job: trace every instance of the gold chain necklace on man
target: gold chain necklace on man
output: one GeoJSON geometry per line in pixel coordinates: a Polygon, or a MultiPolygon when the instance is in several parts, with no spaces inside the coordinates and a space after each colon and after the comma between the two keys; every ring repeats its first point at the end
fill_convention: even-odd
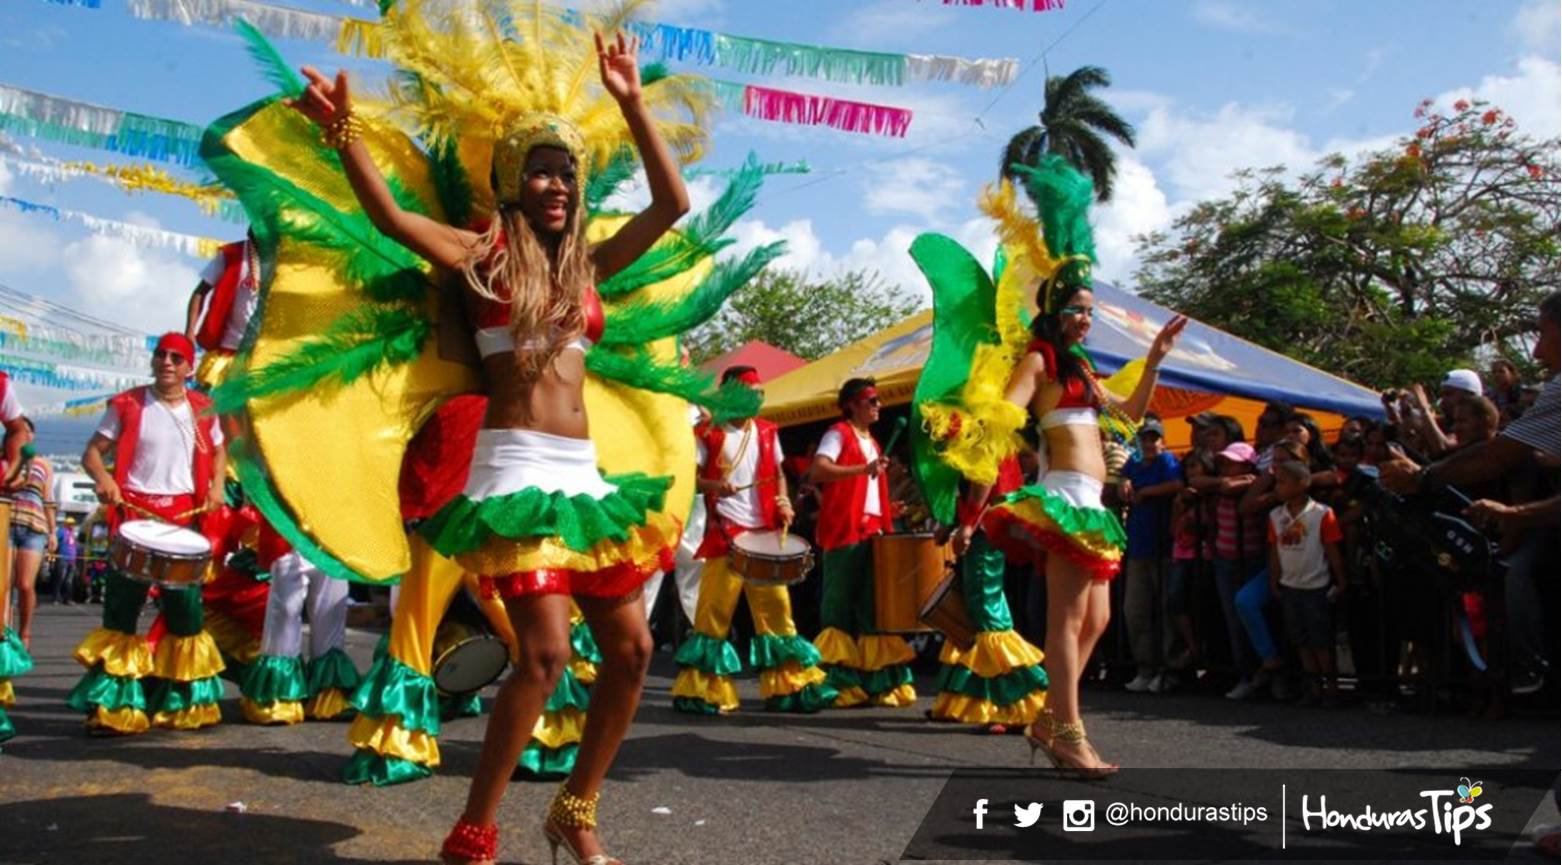
{"type": "Polygon", "coordinates": [[[718,455],[718,460],[721,464],[723,481],[730,478],[732,472],[742,461],[750,444],[755,427],[754,421],[751,419],[746,421],[743,430],[743,437],[740,442],[739,448],[733,460],[729,463],[724,461],[718,455]]]}

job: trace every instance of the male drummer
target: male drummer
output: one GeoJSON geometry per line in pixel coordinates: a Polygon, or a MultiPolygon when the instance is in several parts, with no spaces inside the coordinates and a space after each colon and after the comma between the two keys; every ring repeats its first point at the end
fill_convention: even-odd
{"type": "MultiPolygon", "coordinates": [[[[95,480],[98,499],[109,506],[115,533],[127,520],[155,519],[185,527],[192,527],[201,512],[223,506],[225,455],[222,431],[208,411],[210,400],[184,386],[192,370],[194,346],[182,333],[172,332],[160,337],[152,356],[153,385],[133,388],[114,397],[82,457],[83,468],[95,480]],[[113,454],[113,474],[105,468],[105,455],[113,454]]],[[[200,587],[158,587],[168,633],[157,642],[155,658],[147,641],[137,634],[137,620],[151,586],[111,567],[105,591],[102,626],[87,635],[74,654],[88,671],[67,699],[69,706],[88,713],[86,722],[90,730],[126,734],[143,733],[150,725],[178,729],[195,729],[220,722],[221,685],[216,676],[224,668],[216,644],[204,629],[200,587]],[[143,691],[143,677],[156,680],[143,691]]]]}
{"type": "MultiPolygon", "coordinates": [[[[750,662],[759,672],[760,690],[767,710],[812,713],[832,704],[837,695],[818,666],[820,656],[811,644],[796,633],[787,586],[748,583],[729,565],[727,554],[732,540],[745,532],[764,533],[771,550],[779,550],[782,536],[794,517],[782,468],[783,456],[776,424],[756,418],[706,425],[697,433],[697,451],[700,461],[697,489],[705,496],[707,516],[706,537],[694,557],[704,561],[692,633],[675,656],[680,669],[672,691],[675,709],[700,715],[734,711],[740,702],[731,677],[742,669],[739,657],[727,639],[740,592],[747,597],[756,632],[750,644],[750,662]]],[[[722,384],[733,381],[758,389],[761,382],[753,366],[735,366],[723,371],[722,384]]]]}
{"type": "Polygon", "coordinates": [[[908,664],[915,654],[902,637],[875,633],[872,538],[892,529],[892,512],[887,473],[888,462],[870,429],[880,416],[880,402],[874,379],[853,377],[840,386],[837,402],[843,416],[821,438],[809,476],[819,484],[821,501],[815,540],[823,552],[824,587],[820,613],[823,629],[814,642],[839,696],[835,705],[842,708],[868,704],[895,707],[912,705],[916,697],[908,664]]]}
{"type": "Polygon", "coordinates": [[[223,245],[201,274],[201,281],[192,293],[187,308],[185,337],[206,351],[197,375],[198,382],[208,387],[217,385],[238,348],[259,302],[259,267],[253,231],[249,231],[244,240],[223,245]]]}

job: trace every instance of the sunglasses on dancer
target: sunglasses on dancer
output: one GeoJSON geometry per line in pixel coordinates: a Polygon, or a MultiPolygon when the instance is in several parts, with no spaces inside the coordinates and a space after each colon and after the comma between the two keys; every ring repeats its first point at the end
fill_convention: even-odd
{"type": "Polygon", "coordinates": [[[160,360],[166,359],[174,365],[178,365],[183,363],[187,360],[181,352],[158,349],[153,352],[153,360],[160,360]]]}

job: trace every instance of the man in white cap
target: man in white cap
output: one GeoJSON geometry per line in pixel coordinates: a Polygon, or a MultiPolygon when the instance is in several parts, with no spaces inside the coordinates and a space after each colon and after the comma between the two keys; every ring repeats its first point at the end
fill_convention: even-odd
{"type": "Polygon", "coordinates": [[[1471,369],[1457,368],[1448,372],[1441,385],[1439,408],[1441,415],[1446,418],[1452,417],[1454,407],[1458,401],[1466,397],[1483,395],[1482,383],[1478,373],[1471,369]]]}

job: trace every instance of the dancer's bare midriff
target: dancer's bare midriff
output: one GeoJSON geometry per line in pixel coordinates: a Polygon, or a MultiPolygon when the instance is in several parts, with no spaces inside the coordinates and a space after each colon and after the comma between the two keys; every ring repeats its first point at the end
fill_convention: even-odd
{"type": "Polygon", "coordinates": [[[497,354],[484,359],[483,364],[490,399],[483,427],[490,429],[523,429],[564,437],[582,439],[590,437],[584,399],[585,361],[582,351],[566,349],[559,352],[535,380],[528,381],[520,374],[513,354],[497,354]]]}

